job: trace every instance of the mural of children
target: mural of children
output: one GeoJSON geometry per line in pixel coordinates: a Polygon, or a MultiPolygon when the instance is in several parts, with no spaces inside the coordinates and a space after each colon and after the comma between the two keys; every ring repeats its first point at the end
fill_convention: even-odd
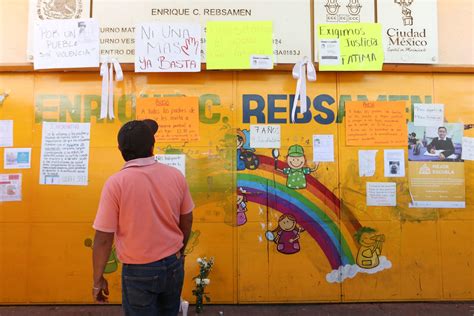
{"type": "Polygon", "coordinates": [[[306,188],[306,176],[317,170],[318,165],[314,168],[304,167],[306,160],[303,147],[299,145],[293,145],[289,147],[287,156],[286,157],[288,168],[280,169],[277,166],[277,161],[279,154],[278,150],[274,150],[272,154],[275,160],[275,170],[279,171],[288,176],[287,179],[287,187],[293,189],[302,189],[306,188]]]}
{"type": "Polygon", "coordinates": [[[267,240],[275,242],[277,245],[277,251],[284,254],[292,254],[296,253],[300,251],[300,245],[299,243],[300,233],[304,231],[304,228],[298,226],[296,220],[292,215],[288,214],[284,214],[279,217],[278,223],[278,227],[273,231],[267,231],[266,236],[267,240]]]}
{"type": "Polygon", "coordinates": [[[247,196],[246,198],[247,191],[246,191],[241,188],[240,187],[237,193],[237,225],[239,226],[244,225],[247,221],[247,217],[245,213],[247,212],[247,196]]]}
{"type": "Polygon", "coordinates": [[[366,269],[371,269],[376,267],[380,264],[379,257],[381,254],[383,242],[385,241],[385,236],[382,234],[376,234],[376,230],[370,227],[361,227],[355,234],[354,236],[357,241],[361,245],[358,251],[356,259],[356,264],[360,267],[366,269]]]}
{"type": "Polygon", "coordinates": [[[253,170],[257,169],[259,165],[259,161],[258,157],[254,153],[256,149],[250,148],[249,141],[249,130],[243,130],[237,129],[237,171],[248,169],[253,170]]]}

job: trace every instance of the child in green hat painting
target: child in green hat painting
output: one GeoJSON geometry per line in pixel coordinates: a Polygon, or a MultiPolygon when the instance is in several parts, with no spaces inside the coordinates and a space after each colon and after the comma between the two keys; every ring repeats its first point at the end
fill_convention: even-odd
{"type": "MultiPolygon", "coordinates": [[[[317,170],[317,166],[314,168],[304,167],[306,163],[306,159],[302,145],[293,145],[289,147],[287,156],[286,157],[288,168],[279,169],[275,163],[275,169],[279,171],[288,176],[287,179],[287,187],[293,189],[302,189],[306,188],[306,175],[317,170]]],[[[273,153],[274,159],[278,159],[278,153],[273,153]]]]}

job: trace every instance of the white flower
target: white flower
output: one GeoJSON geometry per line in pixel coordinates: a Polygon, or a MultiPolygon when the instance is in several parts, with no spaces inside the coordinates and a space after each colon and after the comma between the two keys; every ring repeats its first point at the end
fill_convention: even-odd
{"type": "Polygon", "coordinates": [[[203,261],[201,258],[197,258],[197,262],[200,264],[204,262],[203,261]]]}
{"type": "Polygon", "coordinates": [[[195,279],[196,285],[206,285],[210,284],[210,279],[205,279],[197,278],[195,279]]]}

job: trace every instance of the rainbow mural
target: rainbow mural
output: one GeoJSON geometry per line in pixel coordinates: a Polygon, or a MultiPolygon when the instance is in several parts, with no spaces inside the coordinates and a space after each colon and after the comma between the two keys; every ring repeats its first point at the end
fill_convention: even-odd
{"type": "MultiPolygon", "coordinates": [[[[361,226],[359,222],[350,211],[340,212],[340,199],[314,177],[307,176],[307,188],[303,190],[294,190],[286,187],[286,176],[274,170],[275,162],[271,157],[259,155],[260,165],[258,169],[250,173],[237,172],[237,187],[248,191],[247,200],[271,208],[279,212],[293,215],[300,226],[304,228],[322,249],[331,267],[335,270],[342,266],[354,264],[358,246],[353,236],[361,226]]],[[[277,160],[278,168],[282,169],[289,166],[285,162],[277,160]]]]}

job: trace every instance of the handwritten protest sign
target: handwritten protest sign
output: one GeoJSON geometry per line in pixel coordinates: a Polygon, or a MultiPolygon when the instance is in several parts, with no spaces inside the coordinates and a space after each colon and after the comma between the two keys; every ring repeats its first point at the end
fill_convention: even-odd
{"type": "Polygon", "coordinates": [[[40,69],[65,68],[99,67],[99,27],[97,22],[93,19],[72,19],[70,20],[47,20],[35,22],[34,43],[34,69],[40,69]]]}
{"type": "Polygon", "coordinates": [[[401,101],[350,101],[345,103],[346,115],[346,146],[406,146],[408,137],[407,134],[406,121],[405,102],[401,101]]]}
{"type": "MultiPolygon", "coordinates": [[[[245,21],[240,22],[218,21],[207,22],[206,32],[207,50],[206,55],[207,69],[245,69],[258,68],[258,64],[262,61],[264,56],[273,61],[273,46],[272,42],[273,34],[273,26],[271,21],[245,21]]],[[[271,61],[271,68],[274,66],[271,61]]],[[[268,69],[265,65],[263,68],[268,69]]]]}
{"type": "Polygon", "coordinates": [[[366,200],[367,206],[397,206],[396,199],[396,182],[366,182],[366,200]]]}
{"type": "Polygon", "coordinates": [[[414,126],[442,126],[444,122],[444,104],[424,104],[414,103],[414,126]]]}
{"type": "Polygon", "coordinates": [[[173,23],[145,23],[135,26],[135,72],[199,72],[201,69],[201,26],[197,24],[173,23]]]}
{"type": "Polygon", "coordinates": [[[168,98],[139,98],[137,101],[136,116],[138,120],[145,119],[154,119],[159,125],[159,130],[155,135],[156,142],[185,142],[199,140],[199,120],[198,97],[170,97],[168,98]]]}
{"type": "Polygon", "coordinates": [[[155,159],[159,162],[166,165],[173,167],[177,169],[185,176],[185,171],[186,167],[185,165],[186,155],[182,154],[157,154],[159,155],[155,155],[155,159]]]}
{"type": "Polygon", "coordinates": [[[89,155],[90,133],[90,123],[69,123],[43,122],[40,170],[40,184],[57,185],[88,185],[88,167],[89,155]]]}
{"type": "Polygon", "coordinates": [[[250,125],[250,147],[255,148],[280,148],[281,133],[280,129],[280,125],[250,125]]]}
{"type": "Polygon", "coordinates": [[[381,25],[377,23],[353,23],[349,24],[318,24],[317,27],[318,40],[319,70],[324,71],[349,71],[366,70],[380,71],[383,65],[384,57],[382,41],[381,25]]]}
{"type": "Polygon", "coordinates": [[[463,137],[462,140],[462,159],[465,160],[474,160],[474,138],[472,137],[463,137]]]}

